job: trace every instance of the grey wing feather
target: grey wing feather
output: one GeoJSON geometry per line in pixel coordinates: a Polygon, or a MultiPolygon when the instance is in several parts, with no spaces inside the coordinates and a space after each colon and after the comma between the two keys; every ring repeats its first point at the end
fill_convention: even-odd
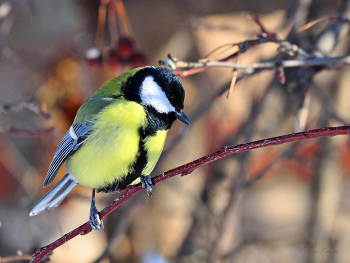
{"type": "Polygon", "coordinates": [[[49,192],[45,194],[35,206],[30,213],[30,216],[34,216],[44,211],[53,209],[54,208],[58,206],[68,194],[78,183],[71,174],[67,173],[49,192]]]}
{"type": "Polygon", "coordinates": [[[74,153],[81,145],[83,145],[88,138],[88,134],[91,129],[92,123],[86,123],[82,124],[73,124],[67,132],[61,142],[57,150],[49,167],[46,177],[44,181],[44,187],[48,186],[52,183],[56,176],[59,170],[62,165],[70,155],[74,153]]]}

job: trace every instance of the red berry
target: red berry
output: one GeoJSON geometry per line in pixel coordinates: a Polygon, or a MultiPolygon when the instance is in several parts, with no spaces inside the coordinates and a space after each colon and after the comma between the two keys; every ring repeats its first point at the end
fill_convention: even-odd
{"type": "Polygon", "coordinates": [[[134,51],[134,44],[132,39],[128,37],[121,37],[118,42],[117,49],[120,56],[124,58],[129,58],[133,55],[134,51]]]}
{"type": "Polygon", "coordinates": [[[122,57],[121,57],[118,51],[113,50],[109,53],[108,64],[111,70],[117,71],[120,70],[128,64],[129,64],[129,60],[122,57]]]}
{"type": "Polygon", "coordinates": [[[144,54],[140,52],[135,52],[131,60],[132,68],[142,67],[143,66],[147,65],[147,60],[144,54]]]}

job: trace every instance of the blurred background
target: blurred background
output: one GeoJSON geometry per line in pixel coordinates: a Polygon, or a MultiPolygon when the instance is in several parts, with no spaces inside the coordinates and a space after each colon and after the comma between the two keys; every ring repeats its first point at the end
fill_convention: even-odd
{"type": "MultiPolygon", "coordinates": [[[[348,26],[323,21],[297,35],[296,29],[311,21],[327,15],[340,15],[349,19],[349,1],[303,0],[286,1],[238,0],[203,1],[183,0],[130,0],[126,1],[60,0],[5,0],[0,2],[0,262],[26,262],[35,250],[55,240],[88,220],[91,190],[83,187],[76,187],[58,208],[29,218],[29,211],[48,190],[42,188],[44,178],[57,146],[71,124],[80,105],[106,81],[131,68],[144,65],[158,65],[158,60],[167,60],[168,53],[183,61],[196,61],[221,45],[255,39],[262,31],[247,15],[258,14],[267,31],[277,33],[278,39],[285,39],[318,56],[334,56],[347,55],[349,51],[348,26]]],[[[338,136],[260,149],[230,156],[202,167],[186,177],[178,176],[155,185],[152,199],[143,191],[130,199],[105,219],[106,232],[98,231],[77,237],[55,250],[50,257],[51,262],[300,262],[349,262],[350,228],[350,152],[348,136],[338,136]]],[[[188,127],[177,121],[170,130],[164,151],[153,176],[218,150],[222,147],[309,129],[349,124],[350,119],[349,68],[344,66],[334,70],[319,68],[286,69],[286,84],[280,84],[273,70],[256,71],[249,75],[238,73],[239,80],[228,97],[226,93],[232,78],[232,69],[214,68],[181,79],[186,89],[185,111],[192,125],[188,127]]],[[[239,57],[239,64],[290,59],[286,54],[279,54],[276,43],[267,43],[250,49],[239,57]]],[[[97,208],[101,210],[120,194],[97,194],[97,208]]],[[[56,179],[65,175],[62,168],[56,179]]]]}

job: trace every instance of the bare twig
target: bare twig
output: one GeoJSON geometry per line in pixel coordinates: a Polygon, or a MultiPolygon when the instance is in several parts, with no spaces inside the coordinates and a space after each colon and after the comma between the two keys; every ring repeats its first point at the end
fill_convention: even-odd
{"type": "Polygon", "coordinates": [[[0,258],[0,263],[6,263],[22,261],[30,261],[32,259],[30,255],[26,256],[16,255],[18,256],[12,256],[4,257],[0,258]]]}
{"type": "Polygon", "coordinates": [[[112,0],[115,7],[115,8],[119,22],[121,26],[124,36],[130,36],[132,35],[131,28],[128,16],[123,3],[121,0],[112,0]]]}
{"type": "Polygon", "coordinates": [[[274,68],[282,72],[284,67],[302,67],[305,62],[315,58],[309,54],[300,47],[285,40],[278,39],[275,33],[268,32],[262,24],[258,16],[250,15],[248,17],[259,26],[261,32],[256,39],[252,39],[236,43],[222,45],[212,51],[202,59],[198,60],[198,62],[188,62],[180,61],[169,54],[167,62],[160,60],[158,64],[169,66],[174,70],[174,73],[180,76],[187,76],[201,72],[211,67],[228,67],[237,70],[260,68],[269,69],[274,68]],[[244,64],[242,68],[239,63],[226,63],[230,60],[236,58],[241,54],[252,48],[267,43],[275,43],[279,45],[278,51],[286,53],[293,57],[298,59],[304,63],[297,65],[293,66],[287,62],[287,66],[285,66],[285,61],[281,62],[273,62],[270,65],[255,63],[248,66],[244,64]],[[238,47],[238,51],[218,60],[209,59],[209,57],[220,50],[224,49],[226,50],[233,47],[238,47]]]}
{"type": "Polygon", "coordinates": [[[54,130],[54,127],[50,127],[44,130],[40,130],[34,131],[24,130],[11,127],[9,124],[1,123],[0,124],[0,134],[3,133],[4,133],[21,136],[32,137],[43,136],[51,134],[54,130]]]}
{"type": "MultiPolygon", "coordinates": [[[[22,111],[26,109],[33,113],[46,119],[50,119],[50,114],[46,110],[44,105],[34,102],[32,97],[28,97],[19,101],[7,104],[0,103],[0,114],[7,114],[11,112],[18,112],[22,111]]],[[[15,135],[32,137],[41,136],[47,135],[53,132],[54,128],[50,127],[44,130],[31,131],[20,129],[15,128],[8,124],[4,123],[0,123],[0,133],[6,133],[15,135]]]]}
{"type": "Polygon", "coordinates": [[[11,112],[18,112],[23,110],[26,109],[46,119],[50,119],[50,115],[46,110],[44,105],[37,103],[35,103],[33,98],[32,97],[28,97],[19,101],[7,104],[0,103],[0,114],[5,114],[11,112]]]}
{"type": "Polygon", "coordinates": [[[95,45],[100,48],[102,47],[103,42],[103,38],[105,26],[107,9],[107,6],[109,2],[109,0],[101,0],[100,3],[98,14],[98,25],[95,40],[95,45]]]}
{"type": "Polygon", "coordinates": [[[12,127],[8,124],[4,123],[0,123],[0,133],[6,133],[21,136],[34,137],[48,135],[52,133],[54,129],[54,127],[50,127],[44,130],[34,131],[30,131],[18,129],[12,127]]]}
{"type": "MultiPolygon", "coordinates": [[[[204,165],[235,153],[242,152],[250,150],[274,145],[278,145],[286,143],[299,141],[307,139],[331,136],[343,135],[350,134],[350,126],[340,126],[338,127],[330,127],[312,130],[275,137],[232,146],[227,146],[220,150],[191,162],[168,171],[153,178],[152,181],[155,184],[180,174],[183,176],[189,174],[196,169],[204,165]]],[[[77,228],[50,244],[37,250],[33,255],[33,259],[31,263],[39,262],[43,257],[58,247],[62,245],[71,239],[79,235],[88,234],[92,230],[88,221],[86,223],[77,228]]],[[[134,186],[130,186],[124,190],[122,195],[100,212],[100,218],[102,219],[109,214],[136,193],[142,190],[141,183],[134,186]]]]}
{"type": "Polygon", "coordinates": [[[297,32],[298,33],[308,29],[313,26],[320,22],[325,21],[323,20],[328,20],[329,22],[343,25],[344,24],[350,25],[350,20],[344,17],[338,16],[325,16],[320,18],[319,18],[308,23],[296,30],[297,32]]]}
{"type": "Polygon", "coordinates": [[[169,66],[173,65],[180,70],[172,71],[177,75],[181,77],[191,75],[207,69],[211,67],[231,68],[235,70],[269,69],[290,68],[301,67],[320,66],[324,66],[330,68],[339,68],[345,65],[350,64],[350,56],[341,56],[339,57],[315,57],[311,59],[307,60],[284,60],[279,62],[275,61],[264,62],[260,62],[248,64],[241,64],[218,61],[211,60],[206,62],[197,62],[173,61],[172,62],[166,61],[160,61],[160,64],[169,66]]]}

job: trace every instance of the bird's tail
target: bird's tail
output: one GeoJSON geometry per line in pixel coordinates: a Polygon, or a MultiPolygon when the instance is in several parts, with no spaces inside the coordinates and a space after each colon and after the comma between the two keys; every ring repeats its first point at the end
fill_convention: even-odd
{"type": "Polygon", "coordinates": [[[78,183],[69,172],[47,193],[47,194],[42,197],[32,210],[29,215],[34,216],[44,211],[53,209],[53,208],[57,207],[68,194],[78,183]]]}

